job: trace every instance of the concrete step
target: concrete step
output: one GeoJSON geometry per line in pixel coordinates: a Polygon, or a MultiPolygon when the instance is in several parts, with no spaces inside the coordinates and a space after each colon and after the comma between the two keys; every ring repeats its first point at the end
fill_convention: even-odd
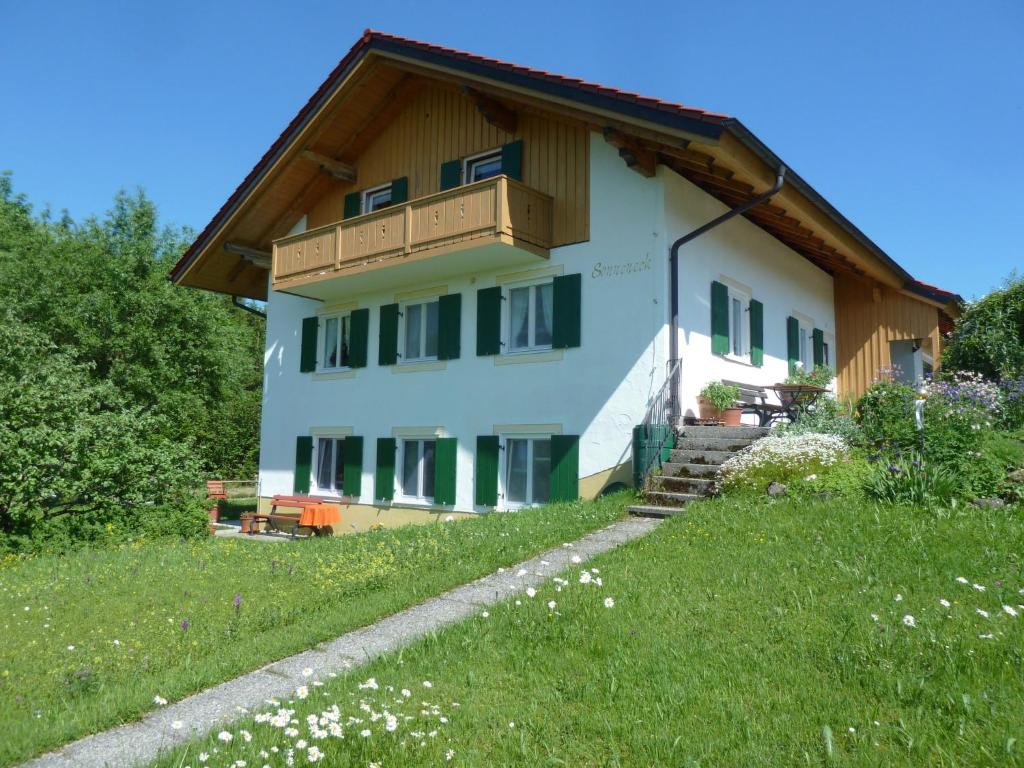
{"type": "Polygon", "coordinates": [[[677,464],[699,464],[712,465],[716,467],[721,464],[733,455],[732,452],[716,450],[690,450],[675,448],[670,451],[670,463],[677,464]]]}
{"type": "Polygon", "coordinates": [[[703,495],[710,495],[715,482],[713,478],[662,476],[651,477],[653,485],[656,490],[674,493],[681,493],[703,495]]]}
{"type": "Polygon", "coordinates": [[[682,450],[736,452],[752,444],[757,438],[702,437],[698,438],[681,437],[677,438],[675,448],[682,450]]]}
{"type": "Polygon", "coordinates": [[[766,427],[743,426],[739,427],[709,426],[683,426],[678,431],[681,437],[688,438],[729,438],[756,439],[766,436],[771,430],[766,427]]]}
{"type": "Polygon", "coordinates": [[[690,502],[703,499],[705,496],[692,493],[684,493],[652,490],[644,493],[645,498],[655,506],[680,507],[690,502]]]}
{"type": "Polygon", "coordinates": [[[664,476],[677,477],[713,477],[717,475],[719,465],[715,464],[701,463],[665,462],[662,466],[662,473],[664,476]]]}
{"type": "Polygon", "coordinates": [[[664,507],[658,506],[637,504],[639,505],[632,505],[627,508],[630,514],[639,516],[663,518],[680,514],[684,511],[681,507],[664,507]]]}

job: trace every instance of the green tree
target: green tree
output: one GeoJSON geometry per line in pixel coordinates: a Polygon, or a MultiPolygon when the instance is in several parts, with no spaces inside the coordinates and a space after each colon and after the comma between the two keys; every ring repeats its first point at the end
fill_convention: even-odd
{"type": "Polygon", "coordinates": [[[961,317],[957,320],[951,339],[943,354],[943,367],[949,370],[967,370],[977,372],[992,380],[1015,379],[1024,376],[1024,278],[1013,273],[1001,288],[993,291],[983,298],[967,306],[961,317]]]}

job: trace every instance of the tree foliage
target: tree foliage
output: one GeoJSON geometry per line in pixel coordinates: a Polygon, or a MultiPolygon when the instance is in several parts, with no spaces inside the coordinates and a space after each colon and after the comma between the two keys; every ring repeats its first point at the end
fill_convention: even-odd
{"type": "Polygon", "coordinates": [[[952,337],[943,354],[943,366],[950,370],[967,370],[979,373],[991,380],[1016,379],[1024,375],[1024,278],[1015,274],[1008,278],[1003,288],[995,290],[980,300],[969,305],[956,323],[952,337]]]}
{"type": "Polygon", "coordinates": [[[7,546],[20,546],[37,537],[87,541],[146,525],[156,508],[163,517],[183,511],[203,476],[249,476],[255,473],[261,393],[262,320],[234,308],[226,297],[172,286],[166,275],[190,238],[188,231],[159,227],[155,206],[141,193],[119,193],[106,217],[75,223],[65,214],[56,220],[46,211],[36,216],[22,195],[15,195],[9,176],[0,176],[0,379],[0,536],[7,536],[7,546]]]}

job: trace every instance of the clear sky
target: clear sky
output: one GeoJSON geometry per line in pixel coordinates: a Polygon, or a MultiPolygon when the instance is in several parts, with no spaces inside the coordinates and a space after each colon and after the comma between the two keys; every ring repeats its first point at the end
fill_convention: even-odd
{"type": "Polygon", "coordinates": [[[117,189],[142,186],[157,203],[165,220],[201,229],[366,26],[735,115],[914,276],[971,297],[985,293],[1024,262],[1024,8],[1022,0],[860,0],[856,2],[731,0],[727,2],[573,2],[520,0],[504,3],[205,0],[201,2],[37,2],[0,0],[0,169],[13,170],[15,187],[34,202],[81,217],[106,211],[117,189]]]}

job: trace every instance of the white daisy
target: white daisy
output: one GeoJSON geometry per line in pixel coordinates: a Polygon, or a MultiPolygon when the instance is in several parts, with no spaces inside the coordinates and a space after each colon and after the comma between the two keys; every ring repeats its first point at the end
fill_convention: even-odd
{"type": "Polygon", "coordinates": [[[916,621],[913,616],[908,614],[903,617],[902,622],[905,626],[913,628],[916,627],[916,621]]]}

